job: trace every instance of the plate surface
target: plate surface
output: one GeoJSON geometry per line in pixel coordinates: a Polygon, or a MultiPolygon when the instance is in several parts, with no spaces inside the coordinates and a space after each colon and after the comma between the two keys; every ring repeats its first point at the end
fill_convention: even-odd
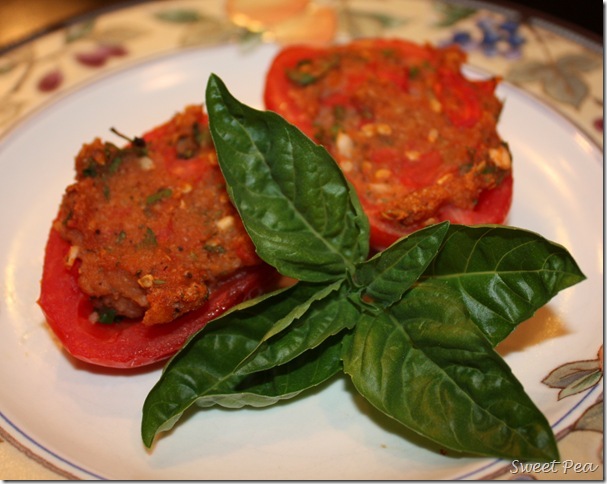
{"type": "MultiPolygon", "coordinates": [[[[10,130],[0,142],[0,214],[3,236],[0,242],[0,354],[4,355],[0,371],[0,426],[5,438],[64,477],[131,480],[224,479],[341,479],[352,480],[478,478],[500,474],[510,463],[489,459],[458,458],[442,455],[441,450],[392,424],[360,399],[346,380],[338,379],[307,396],[263,410],[205,410],[191,415],[147,452],[141,443],[139,430],[143,400],[160,375],[161,367],[125,373],[88,368],[67,356],[54,341],[36,304],[45,241],[64,189],[73,180],[73,159],[82,144],[98,136],[111,140],[110,126],[135,136],[160,123],[188,104],[201,103],[209,73],[216,72],[239,99],[261,109],[264,72],[279,47],[267,43],[248,50],[232,44],[174,51],[100,75],[45,103],[10,130]]],[[[600,395],[600,385],[559,400],[558,391],[541,382],[551,371],[570,362],[595,359],[602,341],[603,170],[601,149],[578,126],[525,90],[504,81],[497,94],[506,101],[500,124],[500,134],[509,142],[515,165],[515,194],[508,224],[533,230],[567,247],[589,279],[561,293],[501,345],[500,351],[558,434],[567,431],[600,395]]]]}

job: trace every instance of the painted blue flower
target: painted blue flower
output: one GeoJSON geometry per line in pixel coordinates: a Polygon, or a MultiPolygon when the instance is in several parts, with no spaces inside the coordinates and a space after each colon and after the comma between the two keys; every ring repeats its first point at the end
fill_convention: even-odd
{"type": "Polygon", "coordinates": [[[507,19],[501,22],[491,17],[482,17],[477,21],[476,26],[479,30],[457,30],[453,32],[451,38],[443,44],[456,44],[466,51],[481,51],[486,57],[501,56],[512,59],[520,57],[522,48],[525,42],[524,38],[519,32],[520,22],[511,19],[507,19]]]}

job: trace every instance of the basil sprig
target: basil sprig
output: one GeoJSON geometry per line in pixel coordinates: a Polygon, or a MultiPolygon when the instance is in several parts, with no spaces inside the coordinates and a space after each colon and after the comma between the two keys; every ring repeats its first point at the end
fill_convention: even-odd
{"type": "Polygon", "coordinates": [[[171,359],[144,403],[142,429],[143,444],[150,447],[158,434],[171,428],[190,406],[263,407],[294,397],[342,372],[349,375],[360,394],[382,412],[447,449],[470,454],[539,461],[558,460],[558,450],[550,425],[493,347],[557,293],[585,278],[567,250],[529,231],[502,226],[459,227],[445,222],[416,231],[368,260],[369,224],[355,193],[330,155],[275,113],[255,110],[237,101],[218,77],[211,75],[205,92],[211,132],[228,190],[259,255],[281,273],[299,280],[295,285],[236,306],[200,331],[171,359]]]}

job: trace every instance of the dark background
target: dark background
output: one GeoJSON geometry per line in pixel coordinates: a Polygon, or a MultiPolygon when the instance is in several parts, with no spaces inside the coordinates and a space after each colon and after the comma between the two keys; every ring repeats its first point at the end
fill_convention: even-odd
{"type": "MultiPolygon", "coordinates": [[[[0,0],[0,49],[20,43],[34,35],[38,35],[61,25],[78,16],[84,15],[91,11],[113,9],[116,5],[137,3],[137,0],[4,0],[0,0]]],[[[529,13],[538,12],[553,22],[562,24],[603,43],[604,9],[603,4],[597,0],[580,0],[576,1],[552,0],[485,0],[485,3],[493,3],[516,8],[529,13]]]]}

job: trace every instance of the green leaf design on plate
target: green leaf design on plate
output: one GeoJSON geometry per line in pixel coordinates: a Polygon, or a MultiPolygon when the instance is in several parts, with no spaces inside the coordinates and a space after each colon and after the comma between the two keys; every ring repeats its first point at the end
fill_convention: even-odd
{"type": "Polygon", "coordinates": [[[556,59],[556,64],[562,71],[573,72],[589,72],[597,69],[601,69],[603,65],[601,57],[597,55],[593,55],[586,53],[572,53],[570,54],[566,54],[561,56],[556,59]]]}
{"type": "Polygon", "coordinates": [[[457,24],[457,23],[470,17],[476,13],[477,9],[463,5],[455,4],[448,2],[435,2],[434,6],[441,18],[436,24],[437,27],[451,27],[457,24]]]}
{"type": "Polygon", "coordinates": [[[603,434],[604,430],[604,405],[602,397],[600,400],[586,409],[585,411],[575,424],[573,429],[584,431],[594,431],[603,434]]]}
{"type": "Polygon", "coordinates": [[[158,20],[165,22],[181,24],[192,23],[197,22],[205,17],[197,11],[192,9],[166,9],[168,10],[163,10],[156,13],[155,16],[158,20]]]}
{"type": "Polygon", "coordinates": [[[73,42],[89,36],[92,32],[94,28],[96,23],[96,19],[93,19],[78,23],[77,23],[66,28],[65,31],[65,42],[69,44],[73,42]]]}
{"type": "Polygon", "coordinates": [[[582,392],[596,385],[601,379],[603,375],[599,360],[585,360],[567,363],[558,367],[549,374],[542,382],[552,388],[560,388],[559,396],[559,400],[568,396],[582,392]]]}
{"type": "Polygon", "coordinates": [[[550,62],[532,61],[520,62],[511,69],[507,76],[508,80],[517,83],[540,82],[547,95],[558,101],[579,107],[587,97],[590,91],[587,83],[580,73],[589,72],[602,66],[601,59],[597,56],[574,53],[561,56],[550,62]]]}

